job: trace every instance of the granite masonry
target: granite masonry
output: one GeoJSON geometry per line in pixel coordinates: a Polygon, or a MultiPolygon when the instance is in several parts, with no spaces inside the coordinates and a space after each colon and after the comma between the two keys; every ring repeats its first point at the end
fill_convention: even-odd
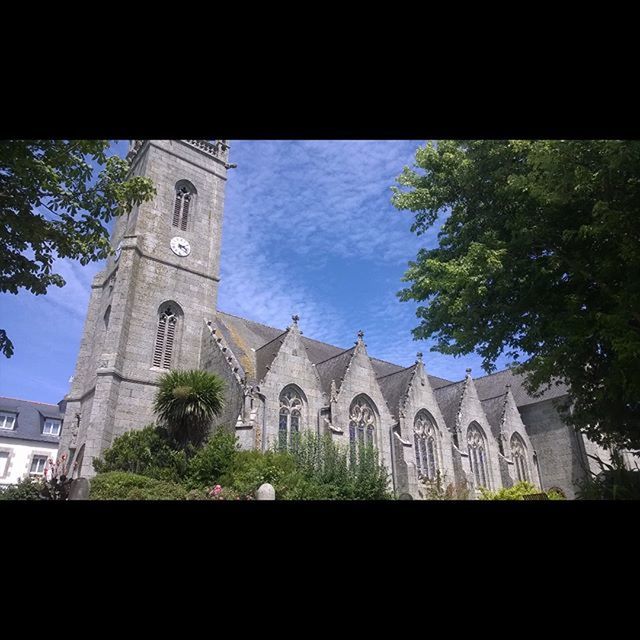
{"type": "Polygon", "coordinates": [[[160,376],[169,369],[199,368],[219,374],[226,382],[225,408],[217,423],[236,432],[241,447],[265,450],[277,444],[287,446],[294,434],[306,431],[329,435],[347,448],[362,442],[373,442],[389,472],[393,492],[418,499],[425,496],[423,480],[440,474],[445,483],[467,484],[473,494],[481,485],[495,490],[526,479],[542,489],[559,488],[569,497],[574,497],[576,485],[593,463],[586,453],[606,454],[562,423],[558,409],[566,394],[563,386],[554,386],[535,399],[525,391],[521,378],[508,371],[473,379],[469,370],[460,382],[429,375],[420,353],[410,368],[375,359],[367,351],[363,332],[359,332],[351,349],[344,349],[304,337],[296,315],[288,328],[278,329],[216,310],[223,208],[229,149],[226,141],[180,140],[132,141],[128,155],[132,175],[148,176],[155,182],[157,196],[118,220],[111,239],[116,252],[94,280],[75,374],[68,394],[60,450],[78,462],[83,477],[93,476],[92,460],[109,447],[117,435],[153,423],[152,401],[160,376]]]}

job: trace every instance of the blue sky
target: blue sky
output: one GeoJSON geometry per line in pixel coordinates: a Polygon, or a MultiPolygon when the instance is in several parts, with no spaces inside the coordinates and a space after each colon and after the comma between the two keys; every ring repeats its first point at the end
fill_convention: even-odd
{"type": "MultiPolygon", "coordinates": [[[[363,329],[369,354],[407,367],[415,361],[416,351],[424,351],[425,366],[431,374],[454,380],[462,379],[466,367],[472,367],[474,376],[483,376],[478,355],[455,358],[430,351],[431,342],[413,341],[410,331],[417,323],[414,302],[400,302],[395,293],[405,285],[400,281],[408,263],[422,246],[431,247],[437,244],[437,226],[419,238],[410,232],[412,214],[398,211],[391,205],[391,188],[404,165],[412,165],[415,152],[423,141],[231,141],[230,160],[239,166],[228,173],[223,234],[218,309],[284,329],[295,312],[300,316],[300,327],[306,336],[347,348],[352,347],[359,329],[363,329]]],[[[82,267],[77,261],[57,260],[56,269],[68,283],[61,289],[51,287],[46,296],[0,294],[0,318],[15,346],[15,355],[9,360],[0,355],[0,395],[56,403],[66,394],[77,357],[92,278],[102,267],[102,262],[82,267]]],[[[125,140],[113,144],[114,152],[124,156],[129,145],[125,140]]],[[[506,360],[497,363],[503,369],[506,360]]]]}

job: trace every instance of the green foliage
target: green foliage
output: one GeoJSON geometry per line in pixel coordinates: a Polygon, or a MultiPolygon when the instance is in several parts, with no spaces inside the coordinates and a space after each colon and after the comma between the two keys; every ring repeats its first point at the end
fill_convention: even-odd
{"type": "MultiPolygon", "coordinates": [[[[530,482],[522,481],[508,488],[502,488],[494,492],[482,487],[480,488],[481,496],[480,500],[522,500],[523,496],[544,493],[530,482]]],[[[545,493],[550,500],[561,500],[565,498],[553,489],[545,493]]]]}
{"type": "Polygon", "coordinates": [[[111,447],[104,452],[103,459],[94,459],[93,463],[94,469],[99,474],[117,471],[121,471],[171,482],[180,482],[187,472],[187,457],[185,451],[177,451],[174,446],[165,429],[149,425],[141,430],[127,432],[115,439],[111,447]]]}
{"type": "Polygon", "coordinates": [[[376,500],[389,499],[391,496],[388,485],[388,472],[380,462],[377,450],[369,445],[359,447],[357,455],[350,455],[349,450],[336,444],[330,434],[320,436],[307,431],[299,437],[295,446],[291,448],[286,455],[293,461],[295,472],[285,477],[281,482],[280,494],[276,486],[276,496],[286,499],[328,499],[351,500],[376,500]]]}
{"type": "MultiPolygon", "coordinates": [[[[107,157],[109,140],[5,140],[0,142],[0,242],[3,249],[0,258],[0,292],[16,293],[23,288],[35,294],[45,294],[49,286],[63,286],[66,281],[52,270],[55,257],[77,259],[83,264],[104,259],[111,253],[108,229],[104,224],[136,205],[152,198],[156,192],[150,179],[139,177],[126,178],[129,166],[126,161],[114,156],[107,157]],[[102,170],[95,176],[95,166],[102,170]]],[[[13,346],[4,330],[0,330],[0,349],[7,358],[13,354],[13,346]]]]}
{"type": "Polygon", "coordinates": [[[187,490],[182,486],[176,483],[163,481],[135,474],[117,471],[96,475],[91,481],[89,498],[96,500],[182,500],[187,498],[187,490]]]}
{"type": "Polygon", "coordinates": [[[26,477],[18,481],[16,485],[9,486],[5,488],[0,488],[0,500],[41,500],[41,493],[45,487],[41,480],[29,477],[26,477]]]}
{"type": "Polygon", "coordinates": [[[160,423],[181,448],[185,448],[189,445],[199,447],[207,437],[214,417],[221,412],[224,401],[223,395],[225,383],[219,376],[200,370],[191,370],[187,371],[172,371],[163,375],[160,380],[160,385],[154,400],[154,410],[160,423]]]}
{"type": "Polygon", "coordinates": [[[573,410],[564,419],[600,444],[640,449],[640,277],[640,142],[607,140],[555,141],[443,141],[417,149],[415,169],[405,168],[394,189],[393,204],[416,214],[412,229],[419,235],[442,223],[437,249],[421,249],[404,278],[410,285],[400,293],[401,299],[423,302],[416,312],[421,324],[412,332],[417,339],[436,338],[436,350],[446,354],[460,355],[478,351],[488,372],[495,368],[495,360],[504,353],[520,365],[532,393],[560,380],[566,381],[573,410]]]}
{"type": "Polygon", "coordinates": [[[218,483],[225,489],[230,489],[240,495],[253,495],[262,484],[269,483],[273,485],[278,499],[286,499],[289,486],[299,483],[299,475],[296,470],[294,460],[286,453],[271,451],[264,452],[256,451],[237,451],[232,463],[218,483]]]}
{"type": "Polygon", "coordinates": [[[599,465],[601,470],[599,474],[592,473],[586,479],[578,482],[577,498],[581,500],[640,500],[640,471],[627,469],[623,466],[622,460],[615,451],[612,456],[612,463],[606,463],[596,456],[591,456],[599,465]]]}
{"type": "Polygon", "coordinates": [[[189,461],[187,471],[186,484],[191,488],[197,488],[210,487],[218,481],[233,465],[237,453],[236,436],[223,429],[219,428],[206,442],[189,461]]]}
{"type": "Polygon", "coordinates": [[[470,499],[470,487],[466,481],[460,482],[446,483],[446,475],[437,470],[435,479],[431,480],[425,476],[421,478],[423,489],[418,494],[428,500],[466,500],[470,499]]]}

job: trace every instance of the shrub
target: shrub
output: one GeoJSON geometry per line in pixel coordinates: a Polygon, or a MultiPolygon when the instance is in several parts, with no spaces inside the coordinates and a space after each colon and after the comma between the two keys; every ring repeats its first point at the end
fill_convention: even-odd
{"type": "Polygon", "coordinates": [[[165,428],[149,425],[141,430],[127,432],[115,439],[111,447],[103,453],[103,459],[93,459],[94,470],[100,474],[109,472],[120,471],[149,477],[170,482],[179,482],[185,475],[187,467],[187,452],[176,450],[165,428]]]}
{"type": "Polygon", "coordinates": [[[44,488],[44,484],[40,480],[29,477],[22,478],[17,484],[0,489],[0,500],[38,500],[42,499],[40,495],[44,488]]]}
{"type": "Polygon", "coordinates": [[[625,469],[620,453],[613,451],[611,464],[602,461],[599,457],[590,455],[600,466],[601,472],[595,475],[592,471],[590,476],[578,483],[577,498],[583,500],[640,500],[640,471],[625,469]]]}
{"type": "Polygon", "coordinates": [[[91,481],[89,498],[97,500],[176,500],[185,499],[187,495],[186,489],[181,485],[135,474],[118,471],[114,471],[97,475],[91,481]]]}
{"type": "Polygon", "coordinates": [[[424,476],[421,479],[423,490],[419,491],[419,495],[428,500],[468,500],[470,497],[470,487],[466,481],[460,482],[455,482],[446,484],[446,475],[437,470],[436,477],[432,480],[424,476]]]}
{"type": "Polygon", "coordinates": [[[220,427],[188,462],[186,478],[186,483],[189,488],[209,487],[218,482],[223,475],[233,466],[236,454],[238,453],[235,434],[229,433],[220,427]]]}
{"type": "Polygon", "coordinates": [[[263,483],[269,483],[273,485],[278,499],[286,499],[289,487],[297,484],[295,463],[291,456],[285,453],[270,451],[263,453],[259,451],[237,451],[232,463],[220,480],[222,486],[232,490],[243,496],[252,495],[263,483]]]}
{"type": "MultiPolygon", "coordinates": [[[[524,495],[540,494],[542,491],[531,483],[526,481],[522,481],[508,488],[502,488],[494,492],[482,487],[480,489],[482,500],[521,500],[524,495]]],[[[558,492],[552,491],[547,493],[547,497],[554,500],[563,499],[558,492]]]]}

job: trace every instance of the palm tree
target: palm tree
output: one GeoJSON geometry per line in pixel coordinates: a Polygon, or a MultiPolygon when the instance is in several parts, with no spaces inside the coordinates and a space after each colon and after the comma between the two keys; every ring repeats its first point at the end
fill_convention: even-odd
{"type": "Polygon", "coordinates": [[[160,424],[168,429],[169,434],[181,448],[186,448],[189,444],[200,446],[206,438],[214,417],[220,414],[224,403],[223,393],[225,384],[221,377],[201,370],[191,370],[187,371],[172,371],[162,376],[154,401],[154,410],[160,424]]]}

